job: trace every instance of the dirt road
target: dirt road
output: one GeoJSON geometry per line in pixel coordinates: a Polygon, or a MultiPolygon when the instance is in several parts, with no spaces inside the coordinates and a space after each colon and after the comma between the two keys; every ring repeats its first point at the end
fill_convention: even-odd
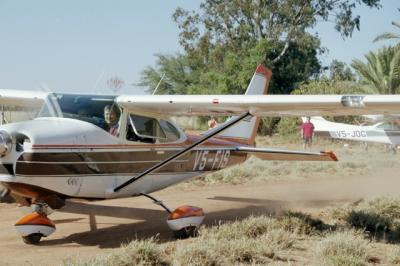
{"type": "MultiPolygon", "coordinates": [[[[162,242],[174,241],[165,222],[166,213],[146,198],[138,198],[120,199],[98,202],[71,202],[61,211],[52,214],[50,218],[56,223],[57,231],[52,235],[41,242],[40,246],[33,246],[25,245],[17,234],[13,226],[16,220],[22,216],[21,211],[14,205],[0,204],[0,213],[2,218],[0,224],[0,265],[61,265],[64,258],[79,258],[83,259],[106,253],[107,251],[117,247],[135,237],[140,238],[158,235],[162,242]]],[[[361,177],[292,181],[237,185],[222,185],[191,189],[173,188],[159,192],[154,194],[172,208],[185,204],[202,206],[207,214],[205,224],[212,224],[220,220],[232,220],[244,218],[251,214],[273,214],[287,209],[304,211],[310,213],[318,212],[324,207],[358,200],[362,198],[384,195],[400,196],[400,176],[390,169],[385,173],[374,173],[369,177],[361,177]]]]}

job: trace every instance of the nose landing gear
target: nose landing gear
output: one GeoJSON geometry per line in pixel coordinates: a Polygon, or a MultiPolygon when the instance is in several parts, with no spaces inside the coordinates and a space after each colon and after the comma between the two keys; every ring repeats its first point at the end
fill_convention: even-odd
{"type": "Polygon", "coordinates": [[[47,216],[46,210],[46,206],[39,204],[34,204],[33,208],[34,212],[24,216],[16,222],[15,227],[22,237],[23,241],[27,244],[32,244],[34,245],[39,243],[42,237],[46,237],[52,234],[56,229],[55,225],[47,216]]]}

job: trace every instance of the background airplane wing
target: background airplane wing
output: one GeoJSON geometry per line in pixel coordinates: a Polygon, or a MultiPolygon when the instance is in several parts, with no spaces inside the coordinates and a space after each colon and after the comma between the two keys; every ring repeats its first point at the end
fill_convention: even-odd
{"type": "Polygon", "coordinates": [[[245,147],[239,147],[235,150],[251,154],[261,159],[266,160],[283,160],[288,161],[286,160],[293,161],[336,161],[338,160],[335,154],[329,151],[325,152],[311,152],[295,151],[283,150],[263,148],[245,147]]]}
{"type": "Polygon", "coordinates": [[[37,110],[43,105],[45,97],[46,97],[47,93],[34,91],[20,90],[14,90],[0,89],[0,110],[12,111],[16,111],[20,110],[25,111],[37,110]]]}
{"type": "Polygon", "coordinates": [[[263,116],[312,116],[335,115],[389,114],[400,113],[400,95],[139,95],[135,96],[131,95],[121,95],[115,99],[118,104],[134,112],[144,112],[165,115],[236,115],[248,112],[254,115],[263,116]]]}

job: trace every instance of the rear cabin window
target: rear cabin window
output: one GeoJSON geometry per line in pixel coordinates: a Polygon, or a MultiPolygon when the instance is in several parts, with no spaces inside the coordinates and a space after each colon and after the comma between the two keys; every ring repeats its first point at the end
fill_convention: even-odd
{"type": "Polygon", "coordinates": [[[160,120],[160,125],[164,131],[165,134],[168,141],[169,142],[177,141],[180,137],[180,133],[179,132],[174,125],[169,122],[165,120],[160,120]]]}

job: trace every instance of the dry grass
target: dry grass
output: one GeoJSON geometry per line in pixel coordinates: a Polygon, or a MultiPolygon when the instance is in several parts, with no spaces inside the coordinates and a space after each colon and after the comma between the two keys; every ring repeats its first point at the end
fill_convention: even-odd
{"type": "Polygon", "coordinates": [[[400,198],[381,197],[373,199],[360,201],[354,204],[348,204],[338,207],[328,209],[323,213],[329,220],[340,224],[343,226],[364,230],[372,237],[381,240],[392,242],[400,242],[400,198]]]}
{"type": "Polygon", "coordinates": [[[156,265],[169,265],[165,259],[164,251],[162,247],[158,244],[154,238],[151,238],[147,240],[135,240],[126,245],[123,246],[118,250],[107,255],[97,257],[93,259],[86,261],[73,260],[69,259],[64,262],[64,265],[69,266],[113,266],[156,265]]]}
{"type": "Polygon", "coordinates": [[[312,224],[309,217],[291,213],[287,213],[279,217],[261,216],[252,216],[240,221],[231,222],[210,227],[202,227],[198,238],[176,241],[172,249],[166,244],[158,244],[154,239],[144,240],[136,240],[112,253],[87,261],[80,261],[68,260],[63,264],[69,266],[80,265],[84,266],[89,265],[158,265],[162,264],[183,265],[223,265],[246,264],[263,264],[275,261],[291,260],[287,252],[295,249],[296,242],[313,233],[316,229],[312,224]]]}
{"type": "Polygon", "coordinates": [[[189,243],[182,242],[178,243],[176,250],[173,256],[173,265],[231,265],[239,263],[252,264],[263,264],[271,261],[280,250],[284,248],[287,241],[293,241],[291,236],[282,230],[280,231],[274,231],[269,234],[260,236],[254,239],[248,238],[222,239],[212,238],[200,238],[189,243]],[[283,241],[285,244],[281,245],[283,241]]]}
{"type": "MultiPolygon", "coordinates": [[[[346,265],[350,266],[383,264],[392,265],[400,265],[400,247],[380,240],[370,236],[367,231],[356,228],[348,222],[343,222],[341,218],[336,220],[338,224],[327,225],[323,221],[302,213],[287,212],[279,216],[252,216],[240,221],[224,223],[208,227],[202,227],[198,237],[161,244],[152,238],[145,240],[135,240],[109,254],[86,261],[67,260],[64,264],[69,266],[78,265],[208,265],[331,265],[346,265]]],[[[399,199],[380,198],[349,205],[344,205],[336,212],[326,211],[321,217],[326,218],[328,213],[350,213],[355,209],[373,211],[378,214],[385,215],[391,219],[397,219],[399,215],[399,199]]]]}
{"type": "Polygon", "coordinates": [[[400,265],[400,247],[396,246],[391,248],[390,248],[388,253],[388,257],[389,263],[393,264],[394,265],[400,265]]]}
{"type": "Polygon", "coordinates": [[[371,249],[369,241],[364,238],[362,232],[352,231],[345,231],[341,232],[336,232],[329,235],[318,243],[316,251],[316,260],[320,261],[321,265],[344,266],[342,265],[351,266],[365,265],[368,263],[369,257],[368,255],[371,249]]]}

